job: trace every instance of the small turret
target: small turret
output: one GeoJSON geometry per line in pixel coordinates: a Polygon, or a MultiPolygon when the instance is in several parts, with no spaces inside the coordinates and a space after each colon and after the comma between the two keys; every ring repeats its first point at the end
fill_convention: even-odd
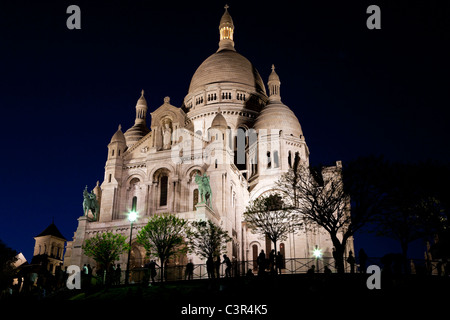
{"type": "Polygon", "coordinates": [[[118,129],[112,137],[110,142],[108,145],[108,160],[111,159],[116,158],[121,156],[127,147],[126,144],[126,140],[124,135],[122,131],[121,130],[121,126],[119,123],[118,129]]]}
{"type": "Polygon", "coordinates": [[[275,71],[275,67],[272,63],[272,71],[270,75],[268,80],[269,94],[269,99],[272,101],[281,101],[280,89],[281,83],[280,79],[276,72],[275,71]]]}

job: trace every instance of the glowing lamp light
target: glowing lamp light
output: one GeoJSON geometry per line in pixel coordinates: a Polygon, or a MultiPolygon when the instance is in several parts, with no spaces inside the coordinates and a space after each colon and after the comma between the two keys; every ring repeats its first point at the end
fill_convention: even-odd
{"type": "Polygon", "coordinates": [[[129,212],[128,216],[128,220],[131,222],[137,221],[136,220],[138,216],[137,212],[133,211],[131,211],[132,212],[129,212]]]}
{"type": "Polygon", "coordinates": [[[315,250],[314,248],[313,255],[316,259],[318,259],[322,257],[322,250],[318,248],[316,248],[315,250]]]}

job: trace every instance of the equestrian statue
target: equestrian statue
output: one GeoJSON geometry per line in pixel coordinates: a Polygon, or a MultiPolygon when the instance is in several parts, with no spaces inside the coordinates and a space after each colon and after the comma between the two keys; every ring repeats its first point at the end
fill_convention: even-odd
{"type": "Polygon", "coordinates": [[[83,202],[83,206],[84,216],[88,217],[89,211],[92,213],[94,221],[96,221],[99,212],[99,208],[100,206],[96,196],[93,191],[89,193],[86,186],[83,192],[83,198],[84,198],[83,202]]]}
{"type": "Polygon", "coordinates": [[[211,206],[212,193],[210,185],[210,179],[206,174],[200,175],[197,173],[195,176],[195,181],[198,186],[199,194],[199,203],[204,203],[208,205],[209,206],[211,206]]]}

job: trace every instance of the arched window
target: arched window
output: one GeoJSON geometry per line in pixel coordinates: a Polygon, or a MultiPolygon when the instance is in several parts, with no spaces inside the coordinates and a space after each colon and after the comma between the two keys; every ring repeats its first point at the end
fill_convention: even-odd
{"type": "Polygon", "coordinates": [[[274,159],[274,168],[278,168],[279,166],[279,162],[278,151],[274,151],[273,157],[274,159]]]}
{"type": "Polygon", "coordinates": [[[257,270],[257,265],[258,267],[257,263],[258,253],[258,247],[255,243],[253,246],[252,244],[252,251],[253,265],[253,269],[256,270],[257,270]]]}
{"type": "Polygon", "coordinates": [[[245,152],[246,144],[246,133],[245,129],[241,127],[237,129],[237,134],[235,138],[235,142],[234,157],[236,167],[240,170],[245,170],[246,168],[246,156],[245,152]]]}
{"type": "Polygon", "coordinates": [[[199,201],[198,196],[199,196],[199,192],[198,189],[195,189],[193,192],[193,210],[195,210],[196,206],[197,205],[199,201]]]}
{"type": "Polygon", "coordinates": [[[114,156],[115,150],[113,148],[112,153],[111,155],[114,156]]]}
{"type": "Polygon", "coordinates": [[[132,203],[131,210],[135,212],[137,211],[137,196],[134,196],[132,200],[132,203]]]}
{"type": "Polygon", "coordinates": [[[165,206],[167,205],[168,187],[168,176],[164,175],[165,176],[161,176],[160,181],[160,206],[165,206]]]}
{"type": "Polygon", "coordinates": [[[292,154],[290,150],[288,153],[288,162],[289,168],[292,168],[292,154]]]}

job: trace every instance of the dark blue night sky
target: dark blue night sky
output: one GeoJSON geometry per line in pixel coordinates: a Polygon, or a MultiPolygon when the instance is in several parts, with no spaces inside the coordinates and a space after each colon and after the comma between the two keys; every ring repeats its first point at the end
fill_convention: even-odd
{"type": "MultiPolygon", "coordinates": [[[[180,106],[188,90],[190,79],[203,60],[216,51],[219,39],[218,27],[225,1],[183,2],[161,1],[16,1],[0,4],[0,117],[2,127],[0,185],[0,239],[31,261],[35,237],[53,221],[69,241],[77,227],[77,219],[82,213],[82,192],[85,186],[92,190],[98,179],[102,183],[108,143],[120,123],[126,131],[134,122],[136,102],[143,88],[151,112],[161,105],[165,96],[170,96],[172,105],[180,106]],[[81,8],[81,30],[68,30],[66,8],[75,3],[81,8]]],[[[350,1],[228,1],[235,26],[235,48],[253,63],[266,83],[273,63],[281,80],[282,101],[294,110],[302,126],[311,154],[311,164],[332,164],[337,160],[347,161],[361,155],[382,154],[388,159],[409,162],[427,160],[450,161],[448,122],[448,102],[450,61],[449,29],[450,3],[441,1],[350,1]],[[368,30],[366,9],[372,3],[381,7],[381,30],[368,30]]],[[[367,235],[357,235],[355,245],[365,248],[370,257],[400,251],[400,245],[367,235]]],[[[411,256],[422,259],[424,247],[409,252],[411,256]]]]}

